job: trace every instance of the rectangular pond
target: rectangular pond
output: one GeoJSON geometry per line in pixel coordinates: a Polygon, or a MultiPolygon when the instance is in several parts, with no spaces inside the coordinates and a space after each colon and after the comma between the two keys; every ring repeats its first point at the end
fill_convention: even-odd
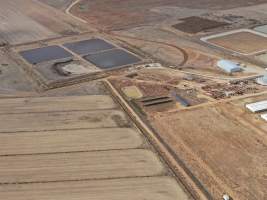
{"type": "Polygon", "coordinates": [[[92,63],[98,67],[102,69],[107,69],[129,65],[137,63],[141,61],[141,59],[134,55],[124,50],[120,49],[115,49],[111,50],[95,54],[88,55],[83,58],[92,63]]]}
{"type": "Polygon", "coordinates": [[[115,46],[101,39],[89,39],[91,40],[86,40],[70,43],[64,44],[64,46],[73,52],[79,55],[85,55],[95,53],[106,50],[111,50],[109,49],[117,48],[115,46]]]}
{"type": "Polygon", "coordinates": [[[69,58],[73,57],[73,55],[64,49],[58,46],[50,46],[46,47],[34,49],[23,51],[19,53],[26,61],[32,64],[36,64],[48,61],[56,60],[65,58],[69,58]]]}

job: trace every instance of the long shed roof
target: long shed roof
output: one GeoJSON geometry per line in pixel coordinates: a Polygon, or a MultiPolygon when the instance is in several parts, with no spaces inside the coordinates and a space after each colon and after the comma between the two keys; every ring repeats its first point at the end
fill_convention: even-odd
{"type": "Polygon", "coordinates": [[[259,112],[267,111],[267,100],[258,102],[255,103],[247,104],[246,107],[248,109],[252,112],[254,113],[259,112]]]}
{"type": "Polygon", "coordinates": [[[233,62],[229,60],[221,60],[217,62],[217,66],[228,73],[237,72],[242,71],[242,69],[238,64],[238,63],[233,62]]]}

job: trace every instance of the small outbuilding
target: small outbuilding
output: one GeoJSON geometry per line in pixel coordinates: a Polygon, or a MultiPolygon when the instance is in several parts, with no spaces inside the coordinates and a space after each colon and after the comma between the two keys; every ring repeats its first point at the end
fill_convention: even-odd
{"type": "Polygon", "coordinates": [[[224,71],[228,73],[240,72],[244,70],[240,67],[240,64],[229,60],[221,60],[217,62],[217,66],[224,71]]]}

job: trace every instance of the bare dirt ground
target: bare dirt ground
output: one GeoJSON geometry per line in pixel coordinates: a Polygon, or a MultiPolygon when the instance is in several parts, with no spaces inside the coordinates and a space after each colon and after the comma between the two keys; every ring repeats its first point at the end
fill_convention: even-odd
{"type": "Polygon", "coordinates": [[[238,77],[243,77],[255,75],[265,71],[260,68],[250,64],[240,58],[236,58],[235,61],[242,63],[248,66],[246,70],[241,73],[235,73],[230,75],[221,70],[217,66],[217,61],[223,58],[228,59],[227,53],[222,54],[214,51],[215,50],[208,49],[201,45],[192,41],[190,41],[177,33],[172,31],[170,28],[162,27],[147,27],[144,26],[136,28],[131,28],[131,29],[113,32],[111,35],[137,48],[141,49],[157,61],[163,63],[164,66],[175,66],[180,69],[184,71],[205,75],[217,77],[227,77],[231,78],[238,77]]]}
{"type": "Polygon", "coordinates": [[[35,41],[58,37],[62,35],[66,35],[88,31],[88,28],[83,26],[78,22],[74,20],[70,17],[49,7],[31,0],[21,1],[17,0],[13,1],[6,1],[2,0],[4,1],[0,1],[1,4],[0,9],[1,16],[0,23],[0,38],[5,41],[11,44],[18,44],[35,41]],[[46,14],[49,13],[49,15],[46,14]]]}
{"type": "Polygon", "coordinates": [[[199,32],[215,28],[222,27],[228,25],[227,23],[220,22],[212,20],[202,18],[198,17],[187,17],[189,18],[184,18],[180,20],[184,22],[182,22],[175,25],[173,27],[179,30],[184,32],[189,33],[195,34],[199,32]]]}
{"type": "Polygon", "coordinates": [[[247,32],[238,32],[240,33],[235,33],[216,38],[210,39],[207,41],[209,42],[216,45],[229,49],[233,51],[245,54],[251,54],[259,52],[266,50],[265,46],[267,45],[267,38],[262,36],[247,32]]]}
{"type": "MultiPolygon", "coordinates": [[[[259,131],[257,133],[254,129],[242,122],[240,118],[236,118],[237,113],[235,106],[224,103],[215,106],[208,106],[171,113],[163,114],[151,117],[151,121],[154,127],[160,134],[164,141],[171,147],[178,157],[184,161],[186,165],[191,171],[217,199],[224,192],[229,193],[235,199],[257,199],[262,200],[266,198],[266,170],[267,143],[266,136],[262,136],[263,132],[259,131]]],[[[244,109],[243,107],[237,109],[244,109]]]]}
{"type": "Polygon", "coordinates": [[[0,50],[0,79],[1,77],[0,86],[0,90],[2,95],[5,94],[9,94],[22,93],[20,94],[34,93],[37,88],[37,85],[31,79],[23,70],[20,66],[19,67],[15,61],[8,55],[8,53],[3,50],[0,50]]]}
{"type": "Polygon", "coordinates": [[[135,26],[147,23],[158,22],[166,19],[166,15],[161,15],[158,13],[151,12],[150,9],[164,7],[168,6],[188,8],[195,9],[205,9],[210,10],[219,9],[226,9],[256,4],[265,3],[265,0],[256,1],[248,2],[244,0],[240,0],[236,1],[232,0],[227,2],[227,4],[221,1],[203,0],[197,2],[193,1],[179,0],[162,0],[158,1],[152,0],[145,1],[137,0],[139,1],[134,0],[126,1],[114,0],[110,1],[83,0],[83,1],[74,8],[73,8],[72,12],[76,15],[86,20],[91,24],[97,27],[102,28],[120,28],[130,26],[135,26]]]}

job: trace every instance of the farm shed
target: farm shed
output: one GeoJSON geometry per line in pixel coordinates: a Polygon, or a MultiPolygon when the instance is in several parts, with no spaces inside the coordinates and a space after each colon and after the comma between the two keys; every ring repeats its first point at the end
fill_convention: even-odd
{"type": "Polygon", "coordinates": [[[258,102],[255,103],[247,104],[246,107],[248,109],[252,112],[255,113],[260,112],[267,111],[267,100],[258,102]]]}
{"type": "Polygon", "coordinates": [[[267,86],[267,75],[264,75],[264,76],[257,78],[256,81],[259,85],[267,86]]]}
{"type": "Polygon", "coordinates": [[[231,73],[238,72],[242,71],[242,69],[239,65],[238,63],[233,62],[229,60],[221,60],[217,62],[217,66],[223,70],[224,71],[228,73],[231,73]]]}

